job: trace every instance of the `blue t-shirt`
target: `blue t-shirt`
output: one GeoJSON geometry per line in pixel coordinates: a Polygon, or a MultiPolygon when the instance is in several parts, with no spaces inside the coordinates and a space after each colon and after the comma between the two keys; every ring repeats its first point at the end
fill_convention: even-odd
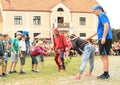
{"type": "Polygon", "coordinates": [[[104,31],[104,24],[107,23],[108,23],[109,26],[107,36],[106,34],[106,39],[112,39],[112,31],[109,20],[105,13],[102,12],[98,17],[98,25],[97,30],[98,40],[102,40],[102,38],[104,31]]]}

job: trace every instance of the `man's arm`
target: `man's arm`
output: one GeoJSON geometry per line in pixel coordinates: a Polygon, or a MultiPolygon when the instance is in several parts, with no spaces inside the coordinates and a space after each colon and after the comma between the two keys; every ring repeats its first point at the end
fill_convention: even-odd
{"type": "Polygon", "coordinates": [[[104,44],[106,42],[106,38],[108,31],[109,26],[108,23],[105,23],[104,26],[104,32],[102,37],[101,44],[104,44]]]}

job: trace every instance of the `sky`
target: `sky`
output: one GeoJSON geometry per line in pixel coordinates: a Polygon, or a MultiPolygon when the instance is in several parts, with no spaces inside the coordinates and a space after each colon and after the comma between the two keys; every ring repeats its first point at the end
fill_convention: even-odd
{"type": "Polygon", "coordinates": [[[116,29],[120,29],[120,8],[119,10],[120,6],[120,0],[97,0],[98,2],[104,9],[106,11],[110,21],[111,25],[111,27],[116,29]]]}

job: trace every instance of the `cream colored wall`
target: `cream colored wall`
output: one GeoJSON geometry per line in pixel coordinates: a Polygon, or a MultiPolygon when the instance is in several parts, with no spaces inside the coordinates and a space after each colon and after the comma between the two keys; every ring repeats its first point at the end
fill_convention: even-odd
{"type": "Polygon", "coordinates": [[[4,25],[4,29],[5,33],[9,33],[8,34],[12,36],[10,37],[14,37],[14,33],[19,30],[25,30],[29,31],[29,36],[30,34],[31,39],[33,39],[33,34],[36,33],[40,33],[38,32],[43,33],[44,37],[46,34],[47,36],[51,33],[49,33],[50,29],[50,13],[46,12],[22,12],[8,11],[9,12],[5,12],[3,13],[5,18],[4,17],[5,22],[4,25]],[[14,25],[14,16],[22,16],[22,25],[14,25]],[[33,25],[33,16],[41,16],[41,24],[39,25],[33,25]]]}
{"type": "Polygon", "coordinates": [[[41,13],[43,12],[16,12],[12,11],[14,12],[7,12],[3,13],[5,14],[5,19],[6,23],[4,24],[6,24],[6,28],[29,28],[27,29],[31,28],[29,29],[34,28],[49,28],[50,26],[50,22],[49,24],[50,20],[50,17],[49,19],[50,13],[45,12],[41,13]],[[22,25],[14,25],[14,16],[22,16],[22,25]],[[41,24],[39,25],[33,25],[33,16],[41,16],[41,24]]]}
{"type": "Polygon", "coordinates": [[[87,13],[72,13],[72,20],[73,28],[72,26],[73,32],[74,33],[79,36],[80,33],[86,33],[86,37],[87,37],[91,35],[96,32],[97,21],[97,17],[93,14],[87,13]],[[86,17],[86,25],[80,25],[79,22],[80,24],[79,19],[81,17],[86,17]]]}
{"type": "Polygon", "coordinates": [[[3,13],[5,17],[4,20],[5,20],[4,27],[4,31],[5,29],[6,33],[8,33],[13,37],[15,32],[18,30],[28,30],[30,34],[31,40],[33,39],[33,33],[40,33],[38,32],[42,33],[43,36],[50,36],[50,28],[52,27],[51,25],[56,21],[54,20],[58,18],[56,17],[64,17],[64,22],[69,22],[69,24],[72,20],[72,33],[74,33],[79,36],[79,33],[86,33],[87,35],[87,37],[91,35],[95,32],[95,30],[97,23],[97,17],[92,14],[86,13],[72,13],[72,16],[69,9],[61,5],[57,7],[55,8],[57,9],[53,9],[53,12],[49,13],[51,12],[18,12],[12,11],[14,12],[10,11],[6,12],[3,13]],[[15,14],[16,16],[20,16],[24,17],[22,18],[23,20],[23,24],[21,25],[14,25],[14,18],[15,14]],[[41,16],[41,25],[33,25],[33,16],[41,16]],[[86,26],[80,26],[79,23],[79,17],[86,17],[86,26]],[[57,12],[57,10],[60,6],[61,7],[65,10],[64,11],[63,13],[57,12]]]}
{"type": "Polygon", "coordinates": [[[71,16],[70,11],[66,6],[61,3],[60,3],[52,9],[51,16],[52,19],[51,22],[53,25],[56,21],[57,23],[57,18],[60,17],[64,17],[64,23],[70,23],[71,21],[71,16]],[[57,12],[58,8],[63,8],[64,11],[62,12],[58,12],[58,10],[57,12]]]}
{"type": "Polygon", "coordinates": [[[3,33],[3,22],[0,22],[0,33],[3,33]]]}

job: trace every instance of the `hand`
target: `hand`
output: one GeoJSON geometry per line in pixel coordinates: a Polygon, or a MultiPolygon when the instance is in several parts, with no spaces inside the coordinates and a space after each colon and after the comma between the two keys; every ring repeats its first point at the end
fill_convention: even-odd
{"type": "Polygon", "coordinates": [[[106,40],[107,39],[103,38],[102,37],[101,44],[105,44],[106,40]]]}
{"type": "Polygon", "coordinates": [[[85,38],[85,41],[89,41],[91,39],[89,38],[85,38]]]}

